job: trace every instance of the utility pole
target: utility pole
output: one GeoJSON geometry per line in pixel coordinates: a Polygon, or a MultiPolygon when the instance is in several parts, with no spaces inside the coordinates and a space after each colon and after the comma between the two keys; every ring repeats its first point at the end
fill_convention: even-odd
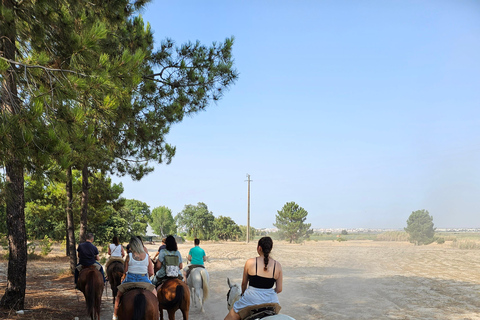
{"type": "Polygon", "coordinates": [[[249,180],[245,180],[248,181],[248,206],[247,223],[247,229],[246,242],[249,243],[250,237],[250,181],[253,181],[251,180],[250,179],[250,175],[247,173],[246,175],[248,179],[249,180]]]}

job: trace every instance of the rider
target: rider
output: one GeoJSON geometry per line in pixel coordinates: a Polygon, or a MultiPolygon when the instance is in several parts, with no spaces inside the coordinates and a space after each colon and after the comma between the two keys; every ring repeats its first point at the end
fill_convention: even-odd
{"type": "Polygon", "coordinates": [[[159,248],[157,252],[153,258],[154,261],[155,259],[159,254],[162,249],[166,249],[166,238],[162,238],[162,243],[159,248]]]}
{"type": "Polygon", "coordinates": [[[77,289],[77,282],[79,273],[79,269],[83,267],[87,267],[96,264],[98,268],[102,274],[105,283],[105,277],[103,269],[100,263],[98,262],[99,258],[99,252],[96,246],[92,243],[94,239],[94,235],[92,233],[88,233],[86,237],[86,242],[80,243],[77,249],[79,261],[79,263],[75,269],[74,280],[77,289]]]}
{"type": "Polygon", "coordinates": [[[207,259],[207,257],[204,250],[199,246],[200,242],[199,238],[195,238],[194,241],[194,247],[190,249],[187,259],[192,263],[184,269],[184,275],[185,281],[186,281],[190,273],[193,269],[198,267],[205,268],[204,263],[207,259]]]}
{"type": "Polygon", "coordinates": [[[161,250],[158,257],[158,261],[160,261],[160,268],[157,272],[155,277],[152,282],[155,285],[161,284],[166,279],[170,277],[180,278],[181,279],[183,278],[181,270],[183,266],[181,253],[178,251],[178,247],[174,236],[170,235],[166,239],[166,249],[161,250]],[[172,272],[172,274],[169,273],[172,272]]]}
{"type": "Polygon", "coordinates": [[[240,315],[237,313],[242,309],[251,306],[268,303],[279,303],[277,295],[282,291],[283,277],[281,264],[269,256],[273,246],[273,240],[269,237],[263,237],[258,241],[257,252],[259,256],[255,258],[248,259],[244,268],[242,283],[242,295],[240,299],[234,303],[233,307],[227,315],[224,320],[241,320],[240,315]]]}
{"type": "Polygon", "coordinates": [[[110,256],[108,260],[105,265],[105,269],[108,269],[108,266],[114,261],[121,261],[123,264],[123,259],[125,255],[125,252],[123,246],[119,242],[119,240],[117,236],[112,237],[112,242],[109,246],[108,249],[108,253],[110,256]]]}
{"type": "MultiPolygon", "coordinates": [[[[128,255],[125,262],[125,271],[126,275],[124,280],[123,280],[122,284],[132,282],[145,282],[151,284],[149,277],[154,274],[153,269],[153,264],[148,254],[144,251],[144,247],[141,241],[138,237],[132,237],[129,244],[131,252],[128,255]]],[[[119,285],[119,290],[116,297],[113,318],[113,320],[118,320],[117,314],[119,302],[122,295],[122,291],[119,285]]],[[[157,294],[155,288],[152,291],[156,297],[157,294]]]]}

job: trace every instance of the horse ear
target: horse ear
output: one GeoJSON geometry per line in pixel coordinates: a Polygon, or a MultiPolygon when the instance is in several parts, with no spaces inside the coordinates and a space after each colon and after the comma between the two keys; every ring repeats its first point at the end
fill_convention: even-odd
{"type": "Polygon", "coordinates": [[[228,277],[227,278],[227,282],[229,287],[231,288],[232,286],[228,277]]]}

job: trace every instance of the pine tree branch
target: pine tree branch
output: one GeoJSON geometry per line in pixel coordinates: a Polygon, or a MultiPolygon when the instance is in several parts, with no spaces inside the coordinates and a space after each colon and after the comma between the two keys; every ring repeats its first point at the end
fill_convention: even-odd
{"type": "Polygon", "coordinates": [[[10,63],[13,64],[25,67],[26,68],[38,68],[42,69],[47,72],[66,72],[75,74],[80,75],[86,77],[88,77],[88,75],[76,71],[65,69],[58,69],[50,68],[38,65],[30,65],[11,60],[3,57],[0,57],[0,59],[1,59],[10,63]]]}

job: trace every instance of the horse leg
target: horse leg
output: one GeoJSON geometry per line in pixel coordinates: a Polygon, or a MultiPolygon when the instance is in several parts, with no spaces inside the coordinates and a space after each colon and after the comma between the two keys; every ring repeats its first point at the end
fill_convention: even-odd
{"type": "Polygon", "coordinates": [[[170,309],[168,311],[167,309],[168,315],[168,319],[171,320],[175,320],[175,311],[177,310],[170,309]]]}
{"type": "Polygon", "coordinates": [[[196,292],[195,287],[192,286],[191,289],[191,294],[193,302],[194,307],[196,307],[196,292]]]}
{"type": "Polygon", "coordinates": [[[160,320],[163,320],[164,319],[163,314],[163,308],[161,307],[159,307],[160,320]]]}
{"type": "Polygon", "coordinates": [[[200,289],[197,289],[198,298],[200,303],[201,308],[201,312],[203,313],[205,312],[204,307],[203,294],[203,290],[202,288],[200,292],[200,289]]]}

